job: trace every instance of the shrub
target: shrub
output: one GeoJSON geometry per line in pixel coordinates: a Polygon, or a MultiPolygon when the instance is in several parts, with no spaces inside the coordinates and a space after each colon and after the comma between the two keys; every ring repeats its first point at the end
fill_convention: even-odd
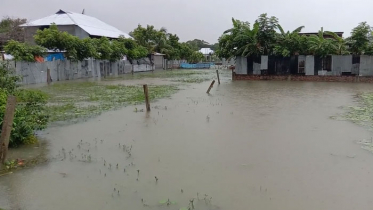
{"type": "MultiPolygon", "coordinates": [[[[13,124],[13,128],[11,134],[9,146],[11,147],[15,147],[23,144],[35,142],[34,133],[35,130],[40,130],[45,128],[48,122],[49,117],[46,115],[45,110],[46,102],[47,104],[48,95],[40,91],[36,90],[28,90],[19,88],[16,84],[20,77],[13,76],[10,71],[7,70],[4,65],[0,65],[0,119],[1,123],[0,126],[2,126],[2,122],[4,117],[4,113],[6,108],[6,103],[8,95],[15,95],[17,99],[17,104],[13,124]]],[[[0,133],[1,135],[1,128],[0,133]]]]}

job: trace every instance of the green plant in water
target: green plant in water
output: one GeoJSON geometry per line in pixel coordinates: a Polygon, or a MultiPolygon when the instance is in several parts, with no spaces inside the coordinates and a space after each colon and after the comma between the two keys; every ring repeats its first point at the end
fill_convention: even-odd
{"type": "Polygon", "coordinates": [[[45,128],[48,122],[49,118],[46,112],[46,104],[48,99],[48,95],[38,90],[28,90],[22,89],[18,87],[17,83],[21,79],[18,77],[13,75],[13,70],[8,68],[5,64],[0,64],[0,122],[2,122],[4,117],[4,113],[6,108],[7,98],[10,94],[16,96],[17,100],[17,104],[14,117],[13,124],[13,128],[11,134],[9,145],[11,147],[15,147],[27,143],[32,143],[37,141],[33,138],[35,130],[40,130],[45,128]]]}
{"type": "Polygon", "coordinates": [[[177,203],[178,202],[172,201],[169,200],[171,199],[164,200],[166,199],[159,201],[159,203],[163,205],[164,204],[166,204],[168,206],[172,204],[173,204],[173,205],[177,203]]]}
{"type": "MultiPolygon", "coordinates": [[[[86,118],[100,114],[104,111],[113,109],[132,104],[144,103],[144,96],[142,86],[105,85],[92,82],[72,82],[70,83],[58,83],[48,87],[41,88],[42,91],[50,95],[49,104],[47,107],[47,111],[51,116],[51,122],[86,118]]],[[[169,96],[177,91],[177,86],[162,85],[160,86],[149,86],[149,98],[152,100],[169,96]]]]}

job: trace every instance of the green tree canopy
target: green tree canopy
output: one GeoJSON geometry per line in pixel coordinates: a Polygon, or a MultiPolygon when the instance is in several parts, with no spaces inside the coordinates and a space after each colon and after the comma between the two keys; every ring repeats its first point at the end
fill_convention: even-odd
{"type": "Polygon", "coordinates": [[[12,55],[16,61],[22,61],[35,62],[35,57],[37,56],[41,56],[45,55],[46,51],[46,49],[40,46],[33,46],[23,43],[16,41],[12,40],[7,43],[7,44],[4,48],[5,52],[12,55]]]}

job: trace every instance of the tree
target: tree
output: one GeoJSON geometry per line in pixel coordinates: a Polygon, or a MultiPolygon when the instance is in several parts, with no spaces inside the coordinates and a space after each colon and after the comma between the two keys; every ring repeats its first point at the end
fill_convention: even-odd
{"type": "Polygon", "coordinates": [[[12,55],[16,61],[22,61],[35,62],[35,57],[37,57],[42,56],[46,54],[46,49],[40,46],[32,46],[25,43],[21,43],[17,41],[12,40],[7,43],[7,44],[4,48],[5,52],[12,55]]]}
{"type": "Polygon", "coordinates": [[[45,114],[45,110],[48,96],[40,91],[36,90],[29,90],[17,87],[17,82],[19,82],[21,78],[17,76],[14,76],[12,69],[8,69],[5,64],[1,65],[0,63],[0,122],[4,122],[3,121],[6,105],[6,100],[8,95],[15,95],[17,98],[17,103],[9,145],[10,147],[14,147],[18,146],[22,144],[31,143],[35,143],[36,139],[34,136],[34,131],[44,129],[48,123],[49,117],[45,114]]]}
{"type": "Polygon", "coordinates": [[[324,38],[324,32],[322,27],[321,29],[318,33],[318,35],[311,35],[308,40],[309,42],[309,50],[315,55],[317,55],[323,57],[330,55],[337,51],[337,48],[335,44],[334,45],[334,40],[329,38],[324,38]]]}
{"type": "Polygon", "coordinates": [[[197,63],[204,59],[204,55],[202,53],[195,51],[194,51],[188,59],[188,62],[191,63],[197,63]]]}
{"type": "Polygon", "coordinates": [[[59,31],[57,25],[53,24],[50,27],[42,30],[38,30],[35,36],[34,37],[36,44],[37,44],[46,48],[50,50],[59,51],[68,51],[73,49],[75,44],[74,41],[77,41],[76,40],[73,35],[70,34],[66,32],[63,32],[59,31]]]}
{"type": "Polygon", "coordinates": [[[137,44],[133,39],[127,39],[123,37],[121,37],[117,40],[121,43],[123,43],[124,47],[127,49],[127,53],[126,55],[129,60],[137,59],[145,57],[148,55],[148,52],[146,48],[137,44]]]}
{"type": "Polygon", "coordinates": [[[144,47],[148,50],[148,54],[156,52],[165,54],[166,58],[170,59],[178,57],[178,48],[176,43],[180,39],[175,35],[167,33],[167,29],[163,28],[158,30],[153,26],[149,25],[145,28],[138,24],[138,27],[132,32],[130,34],[136,41],[140,45],[144,47]]]}
{"type": "Polygon", "coordinates": [[[190,48],[189,44],[185,43],[181,43],[179,46],[179,55],[180,59],[184,59],[188,60],[193,54],[193,53],[197,51],[193,51],[192,48],[190,48]]]}
{"type": "Polygon", "coordinates": [[[232,18],[232,23],[233,27],[223,32],[223,34],[219,39],[219,46],[215,53],[218,57],[227,59],[231,58],[235,56],[242,56],[242,51],[241,54],[237,52],[239,48],[241,48],[244,44],[245,46],[245,40],[241,39],[237,39],[238,36],[242,35],[243,31],[247,31],[250,30],[250,24],[249,22],[245,22],[232,18]]]}
{"type": "Polygon", "coordinates": [[[264,52],[264,48],[261,46],[259,38],[259,23],[255,23],[252,29],[250,29],[250,26],[243,29],[243,30],[239,35],[235,37],[233,41],[237,43],[241,43],[241,47],[239,47],[236,53],[239,55],[244,56],[256,55],[260,55],[264,52]]]}
{"type": "Polygon", "coordinates": [[[274,45],[276,41],[276,31],[278,24],[278,20],[276,17],[272,16],[273,17],[268,17],[266,13],[260,15],[258,19],[254,22],[258,24],[259,29],[257,38],[260,46],[263,50],[264,55],[270,55],[273,51],[274,45]]]}
{"type": "Polygon", "coordinates": [[[371,27],[366,23],[368,22],[363,22],[353,29],[351,33],[351,37],[348,38],[348,43],[350,47],[350,51],[354,54],[364,54],[366,49],[367,48],[370,41],[370,39],[372,31],[371,27]]]}
{"type": "Polygon", "coordinates": [[[27,22],[27,19],[4,17],[0,22],[0,51],[4,45],[10,40],[16,40],[14,41],[24,42],[24,30],[19,26],[27,22]]]}
{"type": "Polygon", "coordinates": [[[301,49],[302,41],[301,37],[299,34],[304,27],[305,26],[301,26],[297,28],[291,32],[289,31],[285,32],[282,27],[278,23],[277,27],[280,32],[281,33],[277,34],[277,38],[276,44],[274,48],[274,54],[279,55],[286,57],[298,54],[302,51],[301,49]]]}
{"type": "Polygon", "coordinates": [[[191,40],[186,42],[190,47],[192,50],[197,51],[201,49],[202,48],[210,48],[213,46],[211,45],[206,41],[198,39],[193,39],[195,40],[191,40]]]}
{"type": "Polygon", "coordinates": [[[97,59],[104,60],[109,60],[111,55],[113,51],[112,52],[111,44],[109,39],[105,37],[102,37],[98,39],[94,39],[93,42],[96,49],[97,53],[95,58],[97,59]]]}
{"type": "Polygon", "coordinates": [[[334,43],[333,45],[335,46],[336,50],[334,53],[338,55],[345,55],[350,53],[347,49],[347,44],[346,40],[339,36],[335,33],[330,31],[327,31],[324,33],[332,37],[332,42],[334,43]]]}

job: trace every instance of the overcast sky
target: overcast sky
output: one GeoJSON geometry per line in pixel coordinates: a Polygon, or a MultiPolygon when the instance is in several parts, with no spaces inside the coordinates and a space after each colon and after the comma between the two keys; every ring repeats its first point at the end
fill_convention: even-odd
{"type": "Polygon", "coordinates": [[[253,23],[261,13],[266,13],[270,16],[276,16],[285,30],[292,30],[299,26],[305,26],[304,32],[312,32],[317,31],[323,26],[325,30],[345,32],[344,37],[349,36],[351,29],[364,20],[373,26],[373,14],[372,10],[373,2],[366,0],[314,0],[310,1],[288,0],[177,0],[32,0],[0,0],[0,16],[20,17],[33,20],[53,14],[60,9],[80,13],[84,8],[87,15],[93,16],[128,33],[134,29],[138,24],[145,25],[150,24],[158,28],[166,27],[169,32],[178,34],[182,41],[194,39],[202,39],[212,43],[216,42],[223,31],[231,27],[231,17],[253,23]]]}

